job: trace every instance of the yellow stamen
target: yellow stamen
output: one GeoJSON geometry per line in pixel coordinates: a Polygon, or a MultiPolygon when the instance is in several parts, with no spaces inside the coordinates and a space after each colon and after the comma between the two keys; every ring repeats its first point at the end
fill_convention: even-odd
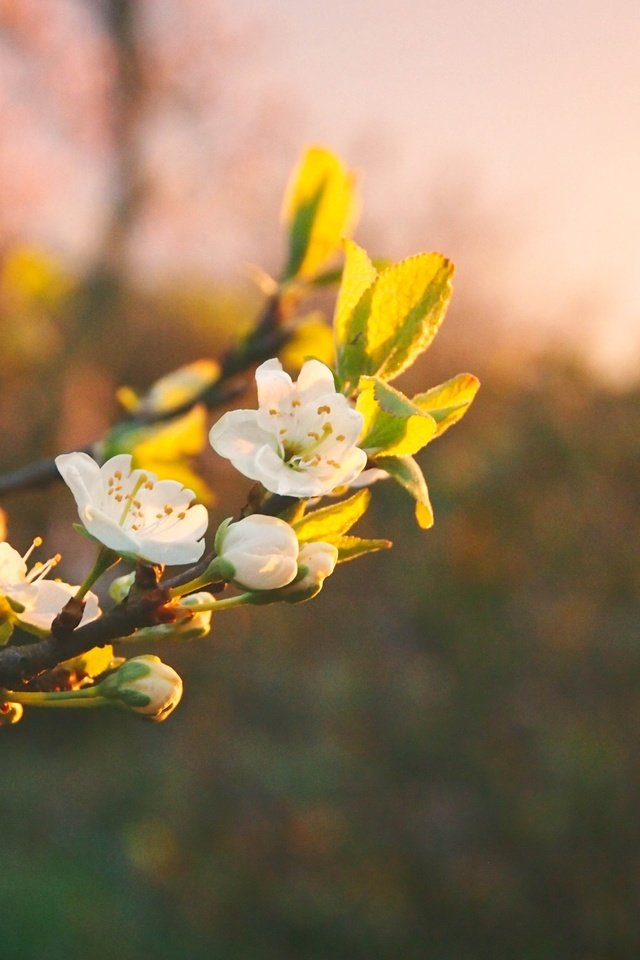
{"type": "MultiPolygon", "coordinates": [[[[123,526],[125,520],[129,512],[134,501],[135,496],[140,488],[147,480],[146,476],[141,476],[137,481],[133,490],[126,495],[126,504],[119,521],[119,526],[123,526]]],[[[120,499],[117,496],[116,499],[120,499]]]]}

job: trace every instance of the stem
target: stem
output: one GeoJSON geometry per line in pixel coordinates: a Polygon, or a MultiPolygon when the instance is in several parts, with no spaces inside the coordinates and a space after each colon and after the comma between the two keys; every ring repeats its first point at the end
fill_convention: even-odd
{"type": "Polygon", "coordinates": [[[225,598],[218,600],[204,601],[200,603],[177,608],[192,613],[208,611],[217,611],[240,606],[250,602],[249,598],[253,596],[253,592],[247,592],[236,596],[225,598]]]}
{"type": "MultiPolygon", "coordinates": [[[[171,598],[179,598],[200,588],[208,586],[215,582],[222,584],[225,582],[218,571],[216,564],[218,559],[214,557],[209,563],[203,573],[185,583],[181,583],[169,589],[169,594],[171,598]]],[[[164,583],[165,589],[168,584],[164,583]]]]}
{"type": "Polygon", "coordinates": [[[108,700],[96,693],[93,686],[76,690],[68,691],[42,692],[0,690],[0,699],[4,702],[15,702],[29,707],[82,708],[97,707],[108,705],[108,700]]]}
{"type": "Polygon", "coordinates": [[[79,587],[75,595],[75,600],[82,600],[88,591],[101,575],[112,566],[119,562],[120,558],[118,554],[108,548],[102,546],[99,551],[94,565],[83,582],[79,587]]]}
{"type": "MultiPolygon", "coordinates": [[[[292,334],[282,326],[286,310],[279,291],[267,299],[252,331],[244,341],[234,346],[222,357],[220,373],[216,381],[206,387],[197,395],[167,410],[142,410],[127,421],[130,426],[143,426],[168,421],[186,413],[198,403],[202,403],[211,410],[223,405],[239,392],[235,384],[229,382],[255,365],[275,355],[290,338],[292,334]]],[[[39,488],[61,479],[53,458],[38,461],[0,475],[0,495],[7,495],[21,490],[39,488]]],[[[100,441],[96,440],[83,449],[97,460],[101,460],[100,441]]]]}

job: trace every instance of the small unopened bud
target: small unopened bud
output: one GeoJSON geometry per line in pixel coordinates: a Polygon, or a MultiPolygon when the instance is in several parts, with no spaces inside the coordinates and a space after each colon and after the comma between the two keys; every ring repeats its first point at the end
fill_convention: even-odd
{"type": "Polygon", "coordinates": [[[225,521],[218,530],[215,544],[218,555],[216,565],[221,575],[248,590],[271,590],[283,587],[291,582],[297,574],[298,542],[292,527],[279,518],[258,514],[254,514],[234,523],[225,521]]]}
{"type": "Polygon", "coordinates": [[[135,580],[135,572],[131,572],[113,580],[108,589],[110,597],[117,603],[122,602],[129,594],[135,580]]]}
{"type": "Polygon", "coordinates": [[[284,588],[281,593],[282,599],[291,603],[304,601],[315,596],[322,588],[325,578],[333,572],[338,558],[338,550],[334,545],[321,541],[304,544],[301,548],[298,559],[299,570],[303,572],[302,577],[284,588]]]}
{"type": "Polygon", "coordinates": [[[183,690],[182,680],[176,672],[154,655],[142,655],[128,660],[99,684],[96,691],[101,696],[154,721],[162,721],[173,711],[180,701],[183,690]]]}

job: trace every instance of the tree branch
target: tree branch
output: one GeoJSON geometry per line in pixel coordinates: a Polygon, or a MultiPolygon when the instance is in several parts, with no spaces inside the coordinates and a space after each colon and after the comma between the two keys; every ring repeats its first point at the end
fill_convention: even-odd
{"type": "MultiPolygon", "coordinates": [[[[170,420],[186,413],[197,404],[202,403],[212,410],[225,404],[243,388],[239,385],[230,383],[235,377],[276,354],[291,336],[290,332],[282,328],[282,307],[279,295],[275,294],[267,300],[255,328],[242,343],[235,345],[222,356],[219,378],[191,399],[168,410],[158,411],[142,411],[125,421],[133,427],[146,426],[170,420]]],[[[0,496],[6,496],[19,491],[44,487],[60,479],[54,458],[44,458],[0,476],[0,496]]],[[[96,459],[100,459],[100,441],[95,441],[81,448],[96,459]]]]}
{"type": "Polygon", "coordinates": [[[124,601],[108,613],[89,623],[69,630],[59,620],[65,616],[65,611],[58,615],[52,626],[51,635],[40,641],[22,646],[8,646],[0,651],[0,687],[10,688],[23,685],[44,671],[51,670],[63,661],[120,638],[129,636],[141,627],[170,622],[173,616],[170,608],[165,606],[169,599],[169,591],[163,586],[156,586],[124,601]]]}

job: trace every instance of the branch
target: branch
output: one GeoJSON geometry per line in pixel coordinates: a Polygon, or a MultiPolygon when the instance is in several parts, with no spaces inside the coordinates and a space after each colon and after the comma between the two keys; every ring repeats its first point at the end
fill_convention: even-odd
{"type": "MultiPolygon", "coordinates": [[[[21,686],[41,673],[54,668],[61,662],[123,637],[129,636],[141,627],[171,622],[173,615],[171,609],[165,606],[169,599],[169,591],[162,585],[157,585],[157,574],[154,587],[148,582],[108,613],[93,621],[82,626],[76,626],[82,614],[82,607],[73,598],[53,622],[50,636],[40,641],[21,646],[8,646],[0,651],[0,687],[10,687],[21,686]]],[[[145,567],[147,577],[151,568],[145,567]]]]}
{"type": "MultiPolygon", "coordinates": [[[[225,404],[242,390],[244,386],[229,384],[235,377],[276,354],[291,336],[290,332],[282,328],[282,303],[277,293],[268,299],[255,328],[242,343],[234,346],[223,355],[219,375],[214,383],[210,384],[194,397],[185,402],[163,411],[143,411],[125,421],[132,426],[147,426],[173,419],[186,413],[197,404],[205,404],[208,409],[214,409],[225,404]]],[[[44,458],[0,476],[0,496],[7,495],[23,490],[41,488],[61,479],[53,458],[44,458]]],[[[100,460],[100,441],[94,441],[81,449],[100,460]]]]}

